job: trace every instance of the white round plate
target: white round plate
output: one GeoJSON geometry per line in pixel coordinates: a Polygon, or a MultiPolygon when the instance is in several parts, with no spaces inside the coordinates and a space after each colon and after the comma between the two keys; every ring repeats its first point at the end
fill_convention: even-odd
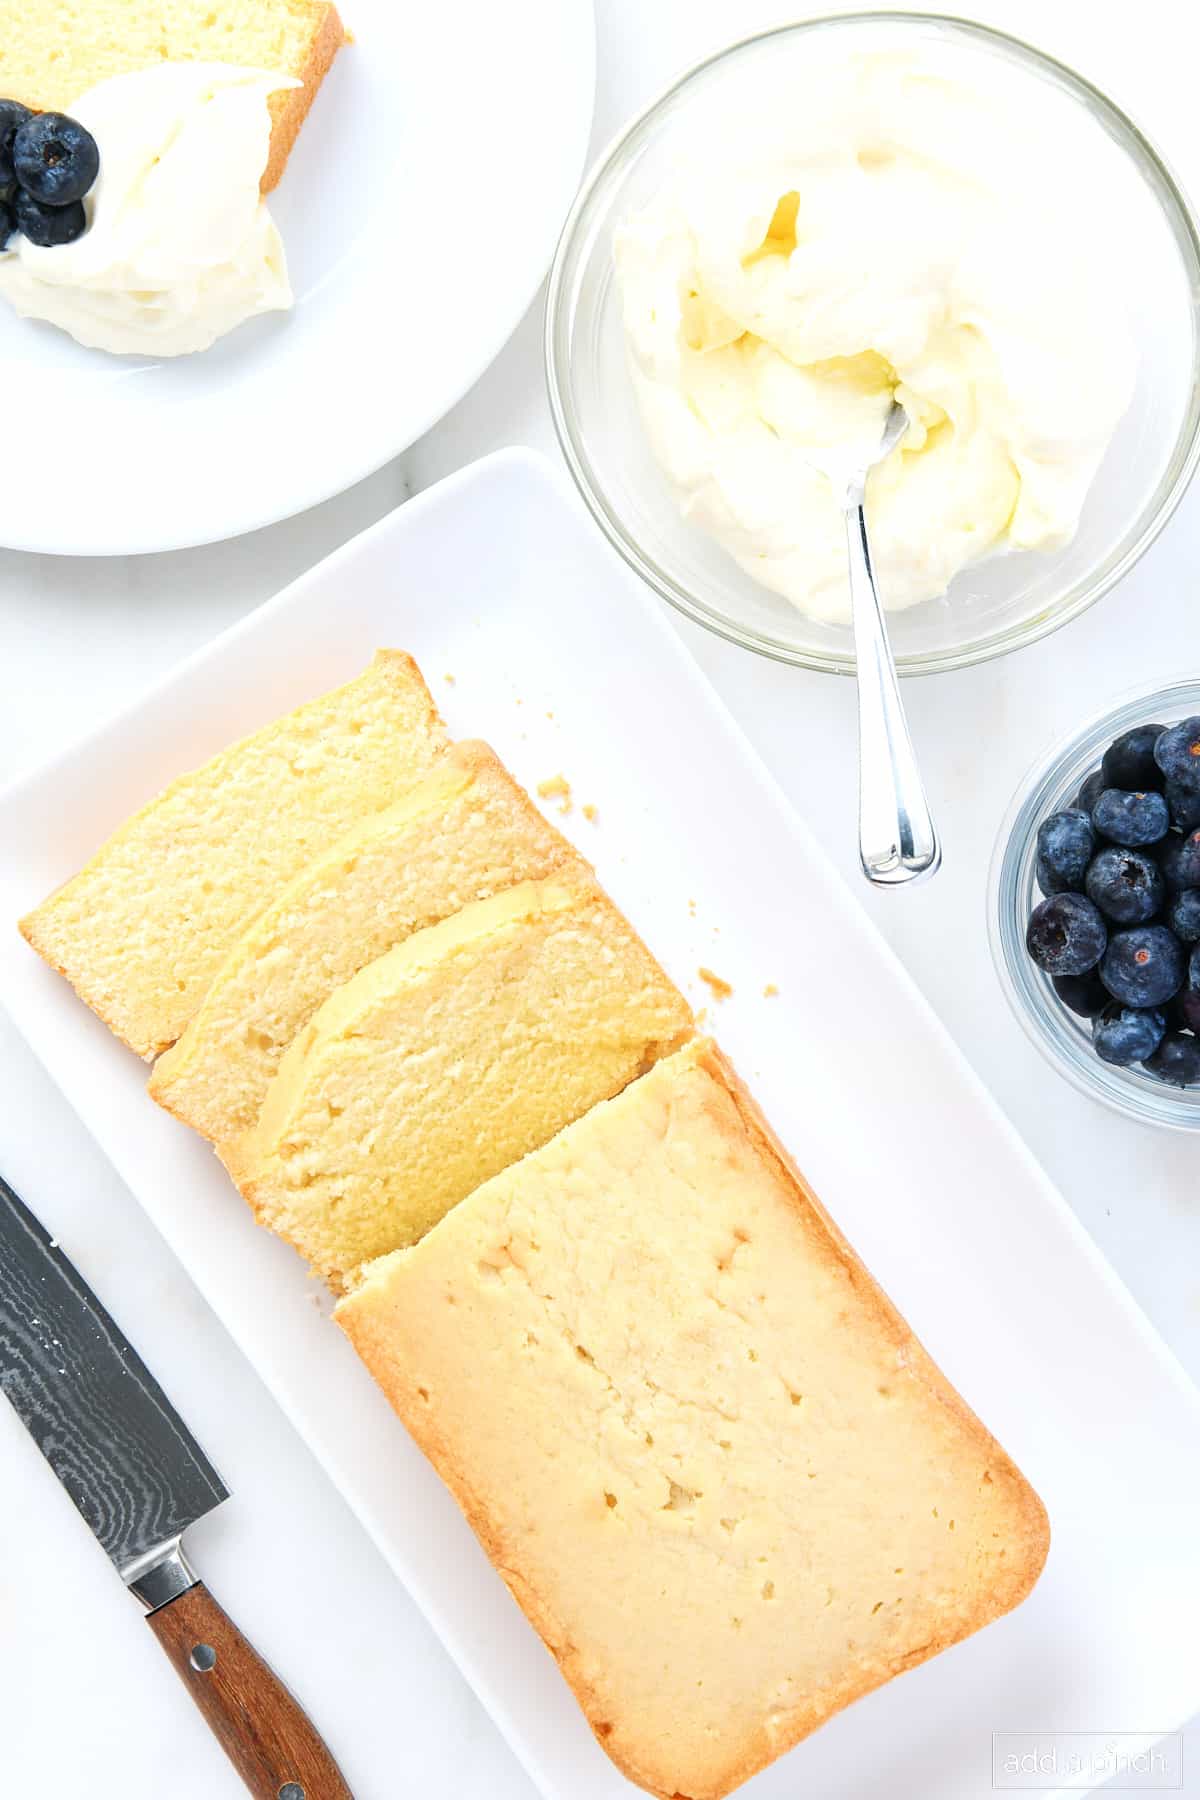
{"type": "Polygon", "coordinates": [[[85,350],[51,327],[20,320],[0,301],[0,376],[9,424],[0,493],[0,545],[59,554],[119,554],[168,550],[232,537],[304,510],[357,482],[407,447],[450,409],[492,361],[534,297],[577,184],[589,139],[596,73],[592,0],[439,0],[418,7],[389,0],[343,0],[342,14],[352,35],[323,85],[270,205],[286,244],[296,301],[293,312],[250,321],[203,354],[155,362],[85,350]]]}

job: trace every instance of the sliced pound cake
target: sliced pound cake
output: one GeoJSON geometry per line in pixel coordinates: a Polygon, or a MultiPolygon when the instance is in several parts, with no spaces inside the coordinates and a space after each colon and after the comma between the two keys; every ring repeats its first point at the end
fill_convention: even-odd
{"type": "Polygon", "coordinates": [[[394,803],[429,772],[446,745],[445,733],[418,668],[408,655],[385,649],[358,679],[295,710],[181,777],[117,830],[82,870],[20,923],[25,937],[123,1041],[148,1061],[176,1042],[246,925],[300,870],[360,819],[394,803]]]}
{"type": "Polygon", "coordinates": [[[248,927],[219,970],[199,1010],[176,1045],[157,1062],[149,1090],[162,1105],[217,1143],[225,1143],[252,1127],[284,1051],[324,1001],[356,972],[410,936],[473,903],[524,881],[540,879],[569,864],[586,867],[564,838],[547,822],[486,744],[468,741],[450,748],[429,777],[394,806],[365,819],[310,865],[248,927]]]}
{"type": "Polygon", "coordinates": [[[98,82],[166,61],[215,62],[296,76],[302,86],[275,94],[270,101],[273,123],[269,161],[261,183],[264,193],[277,184],[307,112],[345,36],[337,10],[328,0],[35,0],[0,0],[0,94],[39,110],[70,111],[73,103],[98,82]]]}
{"type": "Polygon", "coordinates": [[[691,1011],[630,927],[590,877],[567,871],[502,891],[413,936],[359,972],[324,1003],[285,1053],[252,1132],[221,1153],[260,1220],[291,1242],[337,1288],[365,1261],[415,1240],[479,1183],[547,1140],[597,1102],[613,1095],[689,1034],[691,1011]]]}
{"type": "Polygon", "coordinates": [[[1001,1615],[1028,1594],[1048,1551],[1047,1517],[1037,1495],[937,1369],[815,1199],[715,1046],[695,1042],[464,1201],[416,1246],[375,1263],[336,1315],[410,1430],[449,1485],[511,1589],[559,1661],[603,1747],[630,1778],[663,1799],[718,1800],[845,1705],[1001,1615]]]}

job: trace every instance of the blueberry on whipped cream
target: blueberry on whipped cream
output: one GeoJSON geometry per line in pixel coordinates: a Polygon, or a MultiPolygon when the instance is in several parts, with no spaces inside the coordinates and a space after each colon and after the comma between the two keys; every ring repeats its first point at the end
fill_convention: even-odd
{"type": "Polygon", "coordinates": [[[36,200],[26,190],[18,188],[13,197],[12,212],[16,230],[32,245],[47,249],[67,246],[82,237],[87,228],[87,213],[81,200],[58,206],[50,206],[36,200]]]}
{"type": "Polygon", "coordinates": [[[67,115],[55,112],[36,113],[13,99],[0,99],[0,249],[7,248],[16,233],[38,248],[63,247],[76,241],[87,230],[88,218],[83,202],[98,178],[100,157],[96,141],[86,127],[67,115]]]}
{"type": "Polygon", "coordinates": [[[48,207],[64,207],[83,200],[94,184],[99,171],[99,151],[95,140],[86,127],[67,115],[55,112],[35,113],[21,124],[14,135],[12,157],[15,178],[21,189],[38,203],[48,207]]]}
{"type": "Polygon", "coordinates": [[[31,117],[31,109],[16,100],[0,99],[0,189],[7,193],[15,181],[13,154],[15,135],[20,126],[31,117]]]}
{"type": "Polygon", "coordinates": [[[291,307],[284,248],[260,191],[272,133],[271,96],[300,84],[287,73],[220,64],[168,60],[102,81],[71,102],[71,120],[47,113],[16,123],[11,150],[17,186],[6,254],[0,254],[0,296],[22,316],[55,325],[85,346],[117,354],[168,357],[202,350],[250,317],[291,307]],[[79,197],[90,170],[95,184],[79,197]]]}

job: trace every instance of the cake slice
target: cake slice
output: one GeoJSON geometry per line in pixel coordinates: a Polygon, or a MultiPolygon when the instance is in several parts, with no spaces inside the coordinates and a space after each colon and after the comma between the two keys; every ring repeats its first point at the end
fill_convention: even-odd
{"type": "Polygon", "coordinates": [[[374,1263],[335,1314],[410,1431],[442,1474],[507,1583],[556,1657],[602,1746],[632,1780],[665,1800],[718,1800],[847,1704],[1001,1615],[1028,1594],[1048,1551],[1047,1516],[1033,1490],[941,1374],[821,1208],[719,1051],[696,1041],[462,1202],[416,1246],[374,1263]]]}
{"type": "Polygon", "coordinates": [[[333,1286],[341,1287],[363,1261],[416,1240],[472,1189],[623,1086],[682,1041],[692,1027],[690,1009],[620,914],[590,877],[565,869],[555,876],[504,890],[407,939],[362,970],[328,999],[284,1054],[253,1130],[221,1154],[260,1220],[292,1243],[333,1286]]]}
{"type": "Polygon", "coordinates": [[[247,928],[220,968],[200,1008],[175,1046],[156,1063],[149,1086],[155,1100],[216,1143],[225,1143],[253,1125],[284,1051],[326,998],[360,969],[421,929],[510,886],[583,862],[548,822],[485,744],[466,741],[451,748],[425,780],[395,805],[365,819],[318,857],[247,928]]]}
{"type": "Polygon", "coordinates": [[[24,936],[126,1044],[148,1061],[177,1040],[246,925],[303,867],[357,821],[394,803],[428,773],[445,747],[446,735],[416,664],[401,651],[383,650],[359,678],[277,720],[180,778],[118,829],[81,871],[20,923],[24,936]]]}
{"type": "Polygon", "coordinates": [[[0,0],[0,94],[36,109],[70,112],[73,103],[100,81],[168,61],[213,62],[290,74],[302,85],[274,95],[270,103],[273,121],[269,160],[261,182],[264,193],[276,185],[315,95],[345,37],[337,9],[327,0],[35,0],[0,0]]]}

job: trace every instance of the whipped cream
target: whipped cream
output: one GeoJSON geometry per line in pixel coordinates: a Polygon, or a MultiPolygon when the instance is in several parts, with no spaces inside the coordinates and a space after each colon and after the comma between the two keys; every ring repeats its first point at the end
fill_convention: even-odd
{"type": "Polygon", "coordinates": [[[1075,243],[1054,166],[998,96],[901,52],[854,57],[792,85],[769,119],[732,117],[715,153],[702,151],[616,235],[615,260],[637,394],[653,452],[678,491],[685,518],[711,533],[749,574],[816,619],[844,623],[850,616],[843,525],[822,459],[849,442],[877,442],[894,395],[911,419],[905,438],[868,481],[868,516],[886,604],[896,610],[942,595],[960,569],[998,550],[1059,548],[1073,537],[1088,488],[1133,391],[1136,363],[1126,320],[1106,298],[1112,278],[1083,241],[1075,243]]]}
{"type": "Polygon", "coordinates": [[[49,321],[87,346],[117,353],[168,357],[201,350],[251,316],[292,306],[282,241],[258,189],[268,157],[271,122],[267,101],[273,92],[300,84],[289,75],[212,63],[165,62],[101,82],[72,105],[69,112],[91,131],[99,146],[101,171],[86,204],[90,228],[71,245],[44,249],[16,236],[0,259],[0,293],[24,316],[49,321]]]}

